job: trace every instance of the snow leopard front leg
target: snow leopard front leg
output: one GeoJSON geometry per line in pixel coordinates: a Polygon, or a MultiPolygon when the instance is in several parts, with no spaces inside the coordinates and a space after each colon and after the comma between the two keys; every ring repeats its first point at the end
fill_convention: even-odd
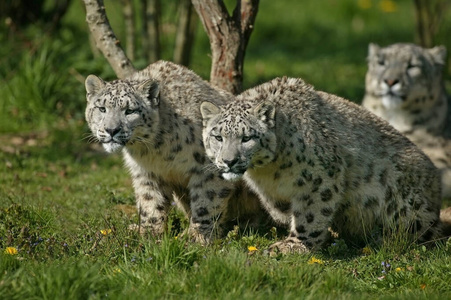
{"type": "Polygon", "coordinates": [[[222,236],[222,225],[227,214],[228,201],[232,197],[234,189],[234,183],[226,181],[213,172],[204,171],[192,176],[189,182],[191,213],[189,232],[196,242],[206,244],[218,237],[222,236]]]}
{"type": "Polygon", "coordinates": [[[136,203],[139,215],[139,230],[141,233],[148,232],[155,236],[159,236],[166,231],[167,227],[168,210],[169,210],[171,200],[171,187],[160,179],[159,181],[154,174],[148,172],[144,172],[137,174],[137,172],[133,172],[132,176],[135,193],[136,203]]]}
{"type": "MultiPolygon", "coordinates": [[[[335,190],[331,187],[321,184],[321,179],[318,177],[310,182],[312,188],[304,190],[306,192],[297,193],[291,200],[291,216],[290,233],[287,239],[277,242],[270,247],[271,252],[277,250],[283,253],[300,252],[300,253],[314,251],[320,249],[324,243],[331,239],[331,234],[329,230],[332,223],[333,216],[336,208],[335,204],[338,196],[335,190]]],[[[302,179],[296,183],[300,184],[302,179]]]]}
{"type": "Polygon", "coordinates": [[[172,194],[172,190],[171,186],[163,181],[163,180],[153,173],[143,168],[130,156],[126,153],[124,153],[124,159],[131,175],[135,194],[136,204],[139,215],[139,224],[131,226],[131,229],[135,229],[142,233],[149,232],[153,235],[161,235],[166,229],[167,220],[172,194]]]}

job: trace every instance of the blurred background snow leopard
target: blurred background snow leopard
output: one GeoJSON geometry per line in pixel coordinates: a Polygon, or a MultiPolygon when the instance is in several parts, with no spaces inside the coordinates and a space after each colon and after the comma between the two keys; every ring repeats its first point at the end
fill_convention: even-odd
{"type": "Polygon", "coordinates": [[[370,43],[368,51],[368,70],[366,76],[366,82],[365,94],[362,105],[375,114],[386,120],[393,126],[421,148],[441,171],[442,177],[442,193],[445,198],[451,198],[451,101],[445,90],[442,70],[446,62],[446,49],[443,45],[427,49],[413,44],[399,43],[384,47],[370,43]]]}

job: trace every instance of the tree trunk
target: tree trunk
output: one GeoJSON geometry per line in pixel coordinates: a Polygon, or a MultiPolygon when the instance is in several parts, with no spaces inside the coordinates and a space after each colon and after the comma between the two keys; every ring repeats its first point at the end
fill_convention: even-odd
{"type": "Polygon", "coordinates": [[[179,7],[179,19],[177,28],[175,45],[174,52],[174,62],[180,64],[187,66],[189,65],[191,56],[191,52],[194,41],[195,34],[197,22],[197,17],[193,8],[192,4],[190,0],[180,0],[179,7]]]}
{"type": "Polygon", "coordinates": [[[160,59],[160,25],[161,5],[160,0],[141,0],[141,7],[143,15],[142,40],[142,44],[144,55],[151,63],[156,61],[160,59]]]}
{"type": "Polygon", "coordinates": [[[443,18],[444,13],[447,7],[449,0],[414,0],[414,4],[416,17],[416,37],[417,41],[421,46],[429,48],[435,46],[435,40],[443,18]]]}
{"type": "Polygon", "coordinates": [[[254,24],[258,9],[259,0],[238,0],[232,16],[230,16],[222,0],[191,0],[209,37],[212,54],[212,62],[210,80],[211,84],[228,91],[237,94],[242,91],[243,73],[243,68],[245,52],[254,24]]]}
{"type": "Polygon", "coordinates": [[[136,72],[136,70],[120,46],[120,43],[113,32],[106,15],[103,0],[83,0],[86,7],[86,19],[91,33],[96,41],[96,45],[100,50],[111,66],[116,74],[120,78],[124,78],[129,76],[136,72]]]}
{"type": "Polygon", "coordinates": [[[102,54],[101,53],[99,49],[98,47],[97,49],[96,42],[93,35],[91,34],[89,34],[89,42],[92,53],[94,57],[98,57],[102,54]]]}
{"type": "Polygon", "coordinates": [[[134,22],[135,16],[134,11],[133,0],[122,0],[122,5],[124,20],[126,36],[126,54],[132,62],[135,58],[135,27],[134,22]]]}

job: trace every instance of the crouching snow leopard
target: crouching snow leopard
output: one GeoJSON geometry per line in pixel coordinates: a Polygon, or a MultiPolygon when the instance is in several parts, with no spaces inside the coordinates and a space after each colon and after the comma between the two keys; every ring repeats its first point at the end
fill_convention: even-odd
{"type": "Polygon", "coordinates": [[[442,192],[444,197],[451,197],[451,107],[450,100],[446,93],[442,76],[442,69],[446,62],[446,48],[442,46],[426,49],[416,45],[399,43],[382,48],[374,44],[369,44],[368,63],[368,70],[366,76],[366,91],[362,105],[372,112],[386,120],[394,127],[406,136],[426,153],[440,170],[442,175],[442,192]]]}
{"type": "Polygon", "coordinates": [[[201,103],[201,111],[203,118],[203,137],[206,153],[225,179],[233,181],[242,177],[249,187],[257,193],[263,205],[275,220],[289,226],[290,234],[288,238],[273,245],[272,250],[278,249],[283,252],[315,250],[322,247],[329,238],[329,229],[347,239],[362,239],[376,228],[387,229],[404,228],[413,238],[424,241],[440,236],[441,226],[439,215],[441,202],[439,173],[428,158],[412,143],[384,121],[357,105],[336,96],[316,91],[301,79],[278,78],[242,93],[236,100],[224,105],[208,102],[201,103]]]}
{"type": "Polygon", "coordinates": [[[127,79],[107,82],[93,75],[88,76],[85,83],[87,94],[87,106],[85,116],[93,136],[100,141],[107,152],[121,151],[132,178],[140,219],[139,230],[161,234],[165,228],[168,210],[174,194],[180,206],[190,219],[190,231],[199,242],[207,242],[220,232],[221,226],[216,226],[237,217],[265,216],[264,210],[260,209],[257,196],[247,195],[247,190],[222,179],[218,171],[209,167],[209,162],[205,155],[201,134],[202,128],[199,107],[202,101],[212,101],[217,105],[223,104],[232,96],[224,92],[213,88],[190,70],[169,62],[160,61],[151,65],[127,79]],[[248,196],[246,202],[236,201],[248,196]]]}

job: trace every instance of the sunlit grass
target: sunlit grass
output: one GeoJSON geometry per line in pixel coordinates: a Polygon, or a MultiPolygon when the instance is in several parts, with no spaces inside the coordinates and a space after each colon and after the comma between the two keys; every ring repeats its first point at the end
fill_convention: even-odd
{"type": "Polygon", "coordinates": [[[89,297],[100,298],[108,297],[119,298],[133,297],[170,298],[183,297],[200,299],[231,298],[254,299],[260,297],[271,299],[307,297],[330,297],[342,299],[365,297],[376,298],[381,296],[403,298],[407,295],[434,299],[439,296],[450,295],[451,242],[432,249],[419,245],[411,244],[407,247],[396,239],[379,246],[369,246],[354,248],[341,240],[336,241],[323,251],[314,254],[270,256],[266,250],[270,244],[282,238],[275,229],[266,233],[244,232],[236,228],[223,239],[207,247],[192,243],[182,232],[186,227],[186,221],[179,213],[171,212],[170,225],[168,233],[161,238],[143,237],[127,228],[138,220],[133,206],[132,188],[118,157],[106,157],[94,151],[82,160],[80,165],[68,162],[72,156],[71,152],[54,153],[52,164],[41,158],[30,164],[27,157],[39,157],[40,150],[33,147],[19,148],[16,154],[1,154],[0,161],[10,161],[11,165],[1,165],[3,174],[8,174],[1,189],[0,224],[0,295],[11,299],[35,297],[54,298],[64,297],[72,299],[89,297]]]}

